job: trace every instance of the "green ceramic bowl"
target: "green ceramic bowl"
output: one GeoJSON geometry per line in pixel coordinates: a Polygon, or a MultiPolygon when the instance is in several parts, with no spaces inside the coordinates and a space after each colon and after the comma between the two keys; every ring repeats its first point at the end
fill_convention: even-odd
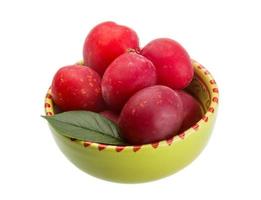
{"type": "MultiPolygon", "coordinates": [[[[72,140],[60,134],[50,126],[53,135],[57,144],[66,157],[80,169],[89,174],[99,178],[115,182],[130,183],[146,182],[162,178],[170,175],[178,171],[186,166],[194,160],[200,153],[206,145],[210,137],[216,117],[218,104],[218,88],[211,74],[201,65],[195,61],[192,61],[195,71],[194,79],[187,89],[187,91],[194,95],[201,103],[204,114],[201,120],[189,129],[182,133],[174,137],[167,140],[163,140],[155,143],[138,146],[117,146],[107,145],[86,141],[72,140]]],[[[45,109],[46,115],[55,115],[52,98],[50,89],[45,99],[45,109]]]]}

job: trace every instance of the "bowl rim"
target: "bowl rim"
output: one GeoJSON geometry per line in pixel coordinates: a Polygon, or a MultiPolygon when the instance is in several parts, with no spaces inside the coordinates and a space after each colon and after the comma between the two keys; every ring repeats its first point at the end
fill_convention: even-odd
{"type": "MultiPolygon", "coordinates": [[[[123,146],[119,145],[103,144],[94,142],[79,140],[74,140],[68,137],[61,135],[62,137],[66,138],[71,141],[84,147],[92,148],[101,151],[105,150],[106,151],[112,151],[116,152],[127,151],[137,152],[142,149],[147,148],[151,148],[156,149],[160,147],[173,145],[174,143],[183,141],[187,138],[192,134],[200,130],[204,126],[208,123],[209,119],[214,117],[215,113],[217,110],[219,98],[219,92],[218,87],[215,80],[209,71],[202,65],[195,60],[191,59],[194,70],[197,77],[206,88],[211,101],[210,104],[202,118],[194,125],[185,131],[168,139],[165,139],[157,142],[139,145],[129,145],[123,146]]],[[[54,115],[53,103],[52,98],[51,92],[51,88],[49,88],[45,98],[44,104],[44,108],[46,116],[54,115]]],[[[78,64],[82,64],[82,62],[78,62],[78,64]]]]}

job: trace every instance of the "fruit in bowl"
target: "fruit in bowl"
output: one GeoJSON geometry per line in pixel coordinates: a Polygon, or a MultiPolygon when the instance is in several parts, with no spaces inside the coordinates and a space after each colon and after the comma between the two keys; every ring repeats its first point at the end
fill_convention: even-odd
{"type": "Polygon", "coordinates": [[[127,33],[128,37],[121,39],[124,30],[109,22],[105,22],[94,28],[88,35],[84,45],[84,51],[89,59],[85,58],[83,63],[61,68],[54,76],[52,85],[45,99],[45,106],[46,116],[43,116],[49,123],[53,135],[59,147],[66,157],[78,167],[89,174],[106,180],[129,183],[144,182],[158,179],[174,173],[183,168],[195,159],[206,145],[211,133],[216,116],[218,104],[218,89],[212,76],[204,67],[195,61],[191,60],[187,52],[181,45],[172,39],[162,38],[154,40],[139,51],[138,42],[131,46],[128,40],[130,35],[137,39],[136,33],[128,28],[127,33]],[[108,52],[106,44],[115,44],[112,52],[108,52]],[[107,39],[104,33],[105,29],[109,34],[107,39]],[[102,45],[98,42],[103,41],[102,45]]]}
{"type": "Polygon", "coordinates": [[[172,136],[177,134],[182,124],[183,120],[182,114],[183,108],[182,101],[178,94],[178,93],[166,86],[157,85],[155,86],[147,87],[134,94],[127,102],[121,112],[119,120],[120,132],[123,138],[131,144],[144,144],[156,142],[161,140],[170,138],[172,136]]]}
{"type": "Polygon", "coordinates": [[[111,109],[120,111],[128,99],[136,92],[146,87],[151,86],[156,84],[157,78],[156,69],[151,61],[144,57],[136,53],[129,52],[131,53],[125,53],[120,56],[113,61],[108,67],[103,76],[101,85],[102,89],[102,93],[105,101],[111,109]]]}
{"type": "Polygon", "coordinates": [[[194,72],[189,55],[183,47],[177,42],[171,39],[167,38],[161,38],[153,40],[149,43],[142,49],[141,54],[151,60],[154,64],[157,70],[158,80],[159,84],[165,85],[170,87],[174,89],[183,89],[188,86],[191,81],[193,77],[194,72]]]}
{"type": "Polygon", "coordinates": [[[136,32],[129,28],[125,26],[119,25],[113,22],[103,22],[94,27],[87,36],[84,45],[83,52],[84,64],[91,67],[101,75],[102,75],[110,63],[116,58],[125,52],[131,49],[135,51],[139,51],[139,40],[136,32]]]}
{"type": "Polygon", "coordinates": [[[53,79],[52,86],[51,85],[53,98],[56,103],[63,111],[74,110],[81,110],[100,111],[104,108],[104,103],[101,92],[101,79],[99,75],[92,69],[88,67],[84,67],[80,65],[71,65],[69,66],[65,66],[58,70],[53,79]]]}
{"type": "Polygon", "coordinates": [[[181,90],[179,91],[177,91],[182,102],[183,106],[183,113],[182,111],[183,116],[183,120],[182,125],[180,129],[180,132],[182,132],[188,129],[201,119],[202,115],[201,107],[198,101],[192,96],[186,92],[181,90]]]}

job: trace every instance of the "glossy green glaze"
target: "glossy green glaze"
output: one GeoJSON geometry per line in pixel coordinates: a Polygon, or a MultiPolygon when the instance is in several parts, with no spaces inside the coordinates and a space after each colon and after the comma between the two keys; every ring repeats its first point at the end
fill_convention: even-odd
{"type": "MultiPolygon", "coordinates": [[[[157,143],[138,146],[128,146],[124,147],[107,145],[103,145],[95,143],[80,141],[73,141],[69,138],[63,136],[58,133],[51,127],[52,132],[56,142],[61,150],[67,158],[79,168],[91,175],[103,179],[116,182],[131,183],[146,182],[162,178],[172,174],[183,168],[193,161],[200,153],[206,145],[211,134],[217,113],[218,99],[218,92],[216,84],[213,78],[205,68],[197,62],[193,61],[193,65],[196,73],[195,77],[191,84],[187,90],[198,98],[202,104],[202,108],[205,114],[202,119],[194,126],[183,133],[168,140],[164,140],[157,143]]],[[[54,114],[53,108],[53,104],[50,89],[45,100],[46,115],[50,115],[54,114]]]]}

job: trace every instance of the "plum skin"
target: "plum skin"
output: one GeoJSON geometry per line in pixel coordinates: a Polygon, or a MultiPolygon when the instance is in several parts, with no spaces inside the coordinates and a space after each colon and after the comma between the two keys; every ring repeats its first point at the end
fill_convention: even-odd
{"type": "Polygon", "coordinates": [[[62,111],[79,110],[87,110],[96,112],[101,111],[104,107],[104,103],[101,92],[101,85],[100,87],[101,80],[100,76],[96,72],[90,68],[85,66],[77,65],[70,65],[61,68],[57,71],[53,79],[51,89],[53,99],[55,103],[62,111]]]}
{"type": "Polygon", "coordinates": [[[157,70],[158,79],[158,83],[178,90],[183,89],[191,82],[194,74],[194,70],[189,56],[185,49],[177,42],[171,39],[167,38],[161,38],[150,41],[141,51],[141,54],[146,57],[153,62],[157,70]]]}
{"type": "Polygon", "coordinates": [[[177,91],[182,101],[183,105],[183,121],[180,132],[183,132],[190,128],[195,124],[202,118],[202,114],[201,107],[198,101],[192,96],[186,92],[182,90],[178,91],[177,91]]]}
{"type": "Polygon", "coordinates": [[[139,50],[139,40],[136,32],[128,27],[117,24],[109,21],[110,22],[104,22],[99,24],[92,29],[87,36],[84,43],[83,52],[84,64],[91,67],[102,76],[104,72],[110,63],[117,57],[130,49],[139,50]]]}
{"type": "Polygon", "coordinates": [[[116,124],[118,124],[119,116],[118,114],[112,111],[108,110],[103,110],[105,111],[100,112],[101,115],[110,120],[116,124]]]}
{"type": "Polygon", "coordinates": [[[130,144],[137,145],[151,143],[170,138],[178,133],[180,128],[182,124],[183,117],[182,113],[183,107],[182,102],[179,96],[175,91],[168,87],[159,85],[148,87],[141,90],[134,94],[128,101],[123,108],[120,115],[119,121],[120,135],[124,140],[130,144]]]}
{"type": "Polygon", "coordinates": [[[156,69],[152,62],[146,58],[136,53],[127,53],[123,54],[114,60],[110,65],[105,72],[103,76],[101,85],[103,97],[107,105],[113,110],[120,111],[126,102],[133,94],[139,90],[149,86],[155,85],[157,80],[156,69]]]}

